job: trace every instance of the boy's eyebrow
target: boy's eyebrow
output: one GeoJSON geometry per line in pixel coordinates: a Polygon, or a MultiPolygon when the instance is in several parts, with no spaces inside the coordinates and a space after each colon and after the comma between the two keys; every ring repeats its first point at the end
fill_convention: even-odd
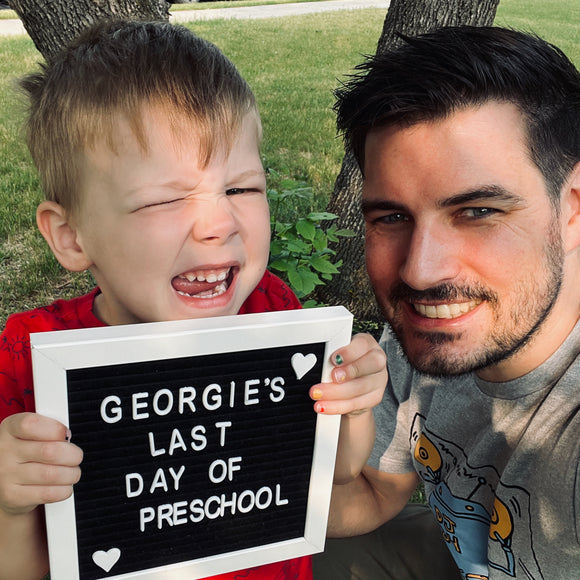
{"type": "MultiPolygon", "coordinates": [[[[488,201],[495,201],[515,206],[525,203],[525,198],[513,193],[501,186],[495,185],[479,187],[477,189],[459,193],[438,201],[437,206],[440,208],[446,208],[473,203],[478,203],[488,201]]],[[[387,211],[406,211],[406,205],[393,201],[379,199],[377,200],[362,200],[361,207],[363,214],[378,210],[387,211]]]]}
{"type": "MultiPolygon", "coordinates": [[[[155,183],[147,183],[134,188],[130,193],[134,192],[137,193],[142,190],[149,189],[153,187],[158,187],[182,191],[190,191],[196,188],[200,180],[194,181],[187,181],[183,179],[168,179],[168,180],[155,183]]],[[[236,181],[255,176],[265,176],[265,170],[250,170],[244,171],[239,174],[235,175],[231,181],[236,181]]]]}
{"type": "Polygon", "coordinates": [[[244,171],[234,176],[234,180],[239,180],[247,178],[256,176],[265,177],[266,173],[264,169],[259,170],[255,169],[251,169],[251,170],[244,171]]]}

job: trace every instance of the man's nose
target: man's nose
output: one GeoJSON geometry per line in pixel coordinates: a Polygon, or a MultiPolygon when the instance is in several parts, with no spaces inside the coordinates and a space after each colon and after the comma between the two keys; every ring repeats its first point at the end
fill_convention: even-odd
{"type": "Polygon", "coordinates": [[[435,224],[415,224],[409,243],[406,255],[399,272],[402,281],[416,290],[424,290],[455,279],[460,271],[460,263],[461,243],[449,228],[435,224]]]}

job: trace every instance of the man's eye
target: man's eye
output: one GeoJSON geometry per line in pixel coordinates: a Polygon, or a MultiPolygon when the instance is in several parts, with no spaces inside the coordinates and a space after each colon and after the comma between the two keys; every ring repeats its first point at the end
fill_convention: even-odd
{"type": "Polygon", "coordinates": [[[476,207],[474,208],[466,208],[462,210],[463,215],[469,218],[478,219],[487,217],[497,214],[498,210],[492,208],[484,207],[476,207]]]}
{"type": "Polygon", "coordinates": [[[379,216],[373,221],[378,224],[386,224],[386,225],[402,223],[408,221],[408,215],[398,212],[395,213],[392,213],[384,215],[379,216]]]}

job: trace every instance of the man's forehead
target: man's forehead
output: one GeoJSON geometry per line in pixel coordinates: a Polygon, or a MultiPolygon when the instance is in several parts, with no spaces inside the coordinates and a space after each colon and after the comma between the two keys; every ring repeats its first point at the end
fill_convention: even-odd
{"type": "Polygon", "coordinates": [[[504,127],[507,119],[516,128],[524,134],[526,122],[524,114],[516,104],[506,101],[500,101],[491,99],[481,103],[464,105],[446,113],[429,116],[415,115],[406,120],[402,120],[394,123],[378,124],[370,128],[367,133],[365,144],[373,143],[379,141],[386,141],[401,134],[412,134],[425,127],[438,128],[443,131],[449,126],[484,123],[490,126],[504,127]]]}

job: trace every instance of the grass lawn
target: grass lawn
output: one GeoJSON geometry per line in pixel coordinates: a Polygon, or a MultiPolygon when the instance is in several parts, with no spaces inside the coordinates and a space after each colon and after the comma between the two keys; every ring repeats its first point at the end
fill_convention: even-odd
{"type": "MultiPolygon", "coordinates": [[[[332,90],[340,78],[362,60],[362,55],[374,53],[385,15],[383,10],[366,9],[253,21],[207,21],[187,24],[197,33],[216,43],[234,61],[255,91],[260,106],[264,128],[263,160],[266,167],[291,180],[304,181],[314,189],[317,209],[323,208],[330,193],[342,159],[342,144],[335,136],[332,90]]],[[[40,57],[28,37],[0,38],[0,325],[9,313],[46,303],[58,296],[76,295],[92,284],[88,276],[71,275],[62,271],[51,256],[36,230],[34,219],[35,208],[41,196],[36,175],[23,142],[20,127],[23,114],[21,100],[14,88],[14,79],[34,69],[40,57]]],[[[580,10],[565,0],[501,0],[496,24],[534,30],[561,47],[580,67],[580,10]]],[[[214,6],[239,5],[243,2],[217,2],[214,6]]],[[[180,8],[210,6],[205,3],[196,5],[173,5],[180,8]]]]}

